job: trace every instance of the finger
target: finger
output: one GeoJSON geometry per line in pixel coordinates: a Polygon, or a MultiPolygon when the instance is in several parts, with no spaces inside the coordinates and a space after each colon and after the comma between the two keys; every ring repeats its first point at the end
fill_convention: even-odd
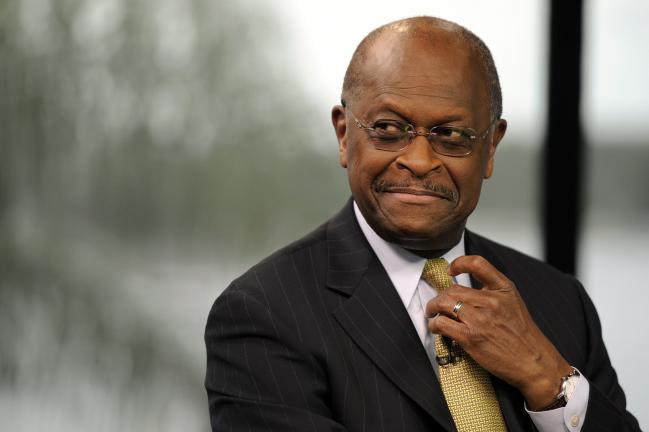
{"type": "Polygon", "coordinates": [[[470,315],[475,308],[470,304],[464,301],[455,299],[451,297],[440,298],[438,297],[428,302],[426,306],[426,317],[431,318],[441,314],[455,320],[463,321],[461,317],[470,315]]]}
{"type": "Polygon", "coordinates": [[[452,311],[459,300],[458,299],[445,294],[436,297],[428,302],[425,308],[425,313],[427,317],[433,317],[438,314],[442,314],[450,317],[455,319],[455,315],[452,311]]]}
{"type": "Polygon", "coordinates": [[[459,341],[464,339],[463,335],[466,333],[466,327],[465,325],[446,316],[442,315],[438,315],[428,320],[428,328],[431,333],[437,334],[448,337],[459,342],[459,341]]]}
{"type": "Polygon", "coordinates": [[[438,313],[442,313],[452,317],[456,317],[450,312],[458,301],[462,301],[464,306],[469,305],[479,308],[489,307],[493,306],[493,300],[487,291],[478,290],[457,284],[455,284],[427,303],[424,308],[426,317],[431,317],[438,313]]]}
{"type": "Polygon", "coordinates": [[[451,262],[449,266],[449,275],[454,276],[463,273],[470,273],[478,280],[484,284],[487,288],[494,289],[498,289],[509,284],[510,280],[494,267],[491,263],[481,256],[475,255],[468,255],[459,257],[451,262]]]}
{"type": "Polygon", "coordinates": [[[468,287],[458,284],[454,284],[444,292],[444,295],[448,295],[457,300],[461,300],[474,306],[484,306],[485,304],[489,304],[489,292],[485,291],[468,287]]]}

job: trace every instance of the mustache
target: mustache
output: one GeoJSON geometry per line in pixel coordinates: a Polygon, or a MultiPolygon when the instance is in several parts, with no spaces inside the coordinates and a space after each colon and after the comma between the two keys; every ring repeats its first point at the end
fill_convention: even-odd
{"type": "Polygon", "coordinates": [[[375,181],[372,186],[373,190],[378,193],[383,192],[389,192],[396,189],[411,189],[424,190],[440,196],[452,202],[456,202],[458,198],[456,191],[442,184],[429,181],[418,182],[408,181],[393,182],[382,179],[381,180],[375,181]]]}

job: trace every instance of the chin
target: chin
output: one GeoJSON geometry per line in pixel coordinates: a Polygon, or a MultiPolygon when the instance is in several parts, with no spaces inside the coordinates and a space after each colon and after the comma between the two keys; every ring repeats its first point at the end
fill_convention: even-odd
{"type": "Polygon", "coordinates": [[[458,225],[444,226],[423,226],[401,225],[389,230],[376,230],[385,240],[403,247],[407,249],[424,251],[449,249],[456,245],[461,237],[462,232],[464,228],[464,223],[458,225]]]}

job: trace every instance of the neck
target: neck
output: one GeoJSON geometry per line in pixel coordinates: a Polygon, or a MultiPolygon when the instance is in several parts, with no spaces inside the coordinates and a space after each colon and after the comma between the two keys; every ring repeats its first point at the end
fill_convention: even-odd
{"type": "Polygon", "coordinates": [[[443,255],[453,248],[461,241],[464,230],[464,223],[461,226],[440,235],[430,238],[400,238],[393,236],[386,236],[379,232],[377,232],[383,239],[389,242],[400,246],[416,255],[426,259],[439,257],[443,255]]]}
{"type": "Polygon", "coordinates": [[[414,254],[426,259],[438,258],[442,256],[450,250],[451,248],[442,249],[436,250],[417,250],[405,248],[409,251],[414,254]]]}

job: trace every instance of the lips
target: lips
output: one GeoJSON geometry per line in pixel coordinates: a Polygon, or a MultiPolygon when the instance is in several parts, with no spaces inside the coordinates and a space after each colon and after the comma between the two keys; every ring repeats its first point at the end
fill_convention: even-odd
{"type": "Polygon", "coordinates": [[[392,193],[407,194],[421,196],[428,196],[450,200],[452,200],[445,194],[425,189],[421,189],[398,187],[393,188],[388,188],[383,191],[387,193],[392,193]]]}
{"type": "Polygon", "coordinates": [[[400,194],[415,196],[441,198],[453,202],[457,202],[457,195],[455,191],[445,186],[438,183],[427,183],[415,185],[408,183],[389,183],[383,180],[381,180],[374,184],[374,192],[400,194]]]}

